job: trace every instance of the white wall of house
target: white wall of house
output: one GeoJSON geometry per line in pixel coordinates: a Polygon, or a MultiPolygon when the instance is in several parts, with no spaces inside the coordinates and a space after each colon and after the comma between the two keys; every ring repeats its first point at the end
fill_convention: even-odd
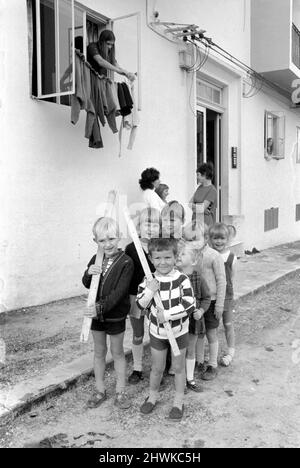
{"type": "MultiPolygon", "coordinates": [[[[91,229],[99,211],[99,204],[105,200],[109,190],[115,188],[121,193],[127,193],[129,204],[141,200],[138,182],[140,174],[146,167],[153,166],[161,171],[161,180],[170,186],[170,198],[186,202],[191,196],[195,187],[195,126],[193,93],[191,89],[192,75],[181,71],[178,65],[178,52],[176,46],[153,33],[146,25],[146,2],[139,0],[82,0],[81,3],[110,18],[142,11],[142,103],[141,122],[133,151],[124,150],[120,159],[118,137],[106,127],[101,129],[104,145],[102,150],[90,150],[84,135],[85,114],[81,115],[80,122],[74,127],[70,122],[70,108],[32,99],[29,95],[29,78],[26,0],[5,0],[0,18],[0,57],[4,60],[0,70],[0,112],[1,170],[1,198],[4,202],[2,229],[0,233],[0,249],[3,269],[0,276],[1,304],[8,310],[35,305],[84,293],[81,278],[85,265],[95,251],[95,245],[92,241],[91,229]]],[[[223,81],[227,105],[224,115],[224,130],[223,141],[225,164],[224,184],[228,214],[245,216],[245,243],[262,248],[299,238],[299,227],[289,215],[300,201],[300,164],[295,166],[295,139],[298,116],[286,106],[287,120],[286,159],[279,161],[265,161],[263,153],[263,121],[265,108],[278,109],[279,101],[261,93],[246,102],[241,98],[242,90],[241,77],[223,68],[223,72],[209,60],[206,72],[223,81]],[[280,206],[279,230],[263,234],[263,210],[272,206],[280,206]],[[241,164],[237,170],[230,169],[230,146],[238,146],[241,164]]],[[[160,20],[199,24],[216,43],[248,63],[250,58],[250,2],[237,0],[165,1],[150,2],[160,11],[160,20]]],[[[124,52],[116,59],[126,69],[126,57],[124,52]]]]}
{"type": "MultiPolygon", "coordinates": [[[[74,127],[70,122],[70,108],[46,102],[32,100],[29,96],[29,86],[26,1],[16,0],[4,1],[5,7],[1,16],[1,48],[4,53],[5,92],[1,91],[1,158],[5,171],[5,206],[3,231],[1,237],[4,283],[1,300],[7,309],[30,306],[82,293],[81,277],[86,264],[95,250],[95,245],[92,241],[91,228],[97,216],[97,206],[106,199],[108,191],[113,188],[128,195],[128,203],[142,200],[138,182],[141,173],[146,167],[153,166],[160,170],[162,180],[170,185],[170,198],[184,200],[192,195],[195,178],[193,160],[188,153],[188,123],[192,114],[188,102],[189,78],[179,69],[177,48],[155,34],[146,27],[145,12],[145,1],[102,1],[100,12],[98,1],[81,2],[109,17],[117,17],[138,11],[142,11],[142,102],[141,122],[133,151],[124,150],[120,159],[118,135],[113,135],[107,127],[101,130],[105,148],[98,150],[88,149],[88,141],[83,137],[85,118],[83,111],[79,123],[74,127]],[[13,42],[6,39],[3,45],[4,38],[14,37],[13,42]]],[[[117,57],[121,65],[126,69],[126,57],[117,57]]]]}
{"type": "Polygon", "coordinates": [[[300,235],[300,223],[295,221],[296,204],[300,204],[300,164],[296,164],[296,153],[297,149],[296,138],[296,127],[300,125],[299,111],[290,109],[289,104],[262,92],[251,98],[245,100],[243,116],[243,185],[242,189],[243,195],[242,211],[245,217],[244,232],[244,243],[249,248],[255,246],[262,249],[274,245],[299,239],[300,235]],[[286,119],[285,158],[278,160],[274,159],[267,161],[264,157],[264,110],[282,112],[286,119]],[[279,208],[279,228],[264,233],[264,210],[272,208],[279,208]]]}

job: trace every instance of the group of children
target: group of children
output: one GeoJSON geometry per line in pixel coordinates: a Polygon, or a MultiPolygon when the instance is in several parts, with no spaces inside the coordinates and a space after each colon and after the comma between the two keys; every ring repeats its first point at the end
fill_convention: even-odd
{"type": "Polygon", "coordinates": [[[222,317],[228,349],[219,362],[225,366],[230,365],[235,353],[235,342],[233,322],[233,290],[232,281],[236,259],[228,248],[232,230],[222,222],[208,227],[193,223],[184,226],[184,208],[177,202],[171,202],[160,212],[152,208],[146,208],[140,213],[136,225],[142,247],[153,276],[152,280],[146,279],[134,242],[127,245],[124,252],[119,248],[120,234],[117,222],[110,218],[100,218],[93,227],[94,240],[103,248],[104,256],[102,267],[96,266],[93,256],[83,277],[83,284],[89,289],[92,275],[101,274],[95,307],[86,310],[85,315],[93,318],[91,327],[94,343],[94,364],[96,391],[88,401],[88,407],[95,408],[107,398],[104,380],[107,346],[107,335],[110,335],[110,347],[116,373],[116,390],[115,405],[123,409],[131,407],[131,401],[126,392],[126,364],[123,346],[127,314],[129,313],[133,335],[132,347],[133,371],[128,379],[129,384],[136,384],[143,380],[143,346],[145,319],[146,314],[149,332],[152,362],[149,394],[139,410],[144,414],[150,414],[155,408],[170,348],[165,325],[169,323],[181,353],[176,357],[171,350],[170,372],[174,374],[175,392],[172,408],[168,416],[172,420],[181,420],[184,412],[184,396],[187,390],[199,392],[203,389],[195,379],[195,369],[203,380],[212,380],[217,376],[218,358],[218,327],[222,317]],[[205,336],[208,342],[209,360],[205,362],[205,336]],[[155,303],[155,296],[158,292],[161,300],[160,307],[155,303]]]}

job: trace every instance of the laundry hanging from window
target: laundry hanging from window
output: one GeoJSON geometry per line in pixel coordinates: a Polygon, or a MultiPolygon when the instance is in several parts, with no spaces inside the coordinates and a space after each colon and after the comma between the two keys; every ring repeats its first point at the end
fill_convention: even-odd
{"type": "MultiPolygon", "coordinates": [[[[114,134],[118,132],[116,121],[116,116],[121,115],[123,118],[130,115],[136,108],[135,103],[128,86],[125,82],[120,83],[116,83],[104,75],[99,75],[89,63],[85,59],[84,55],[78,50],[76,50],[75,59],[75,93],[71,97],[71,121],[74,125],[78,122],[80,111],[85,110],[87,114],[86,119],[85,132],[85,136],[89,141],[89,147],[94,148],[104,148],[100,127],[100,122],[103,126],[107,123],[114,134]]],[[[132,143],[129,149],[132,149],[132,143]]]]}

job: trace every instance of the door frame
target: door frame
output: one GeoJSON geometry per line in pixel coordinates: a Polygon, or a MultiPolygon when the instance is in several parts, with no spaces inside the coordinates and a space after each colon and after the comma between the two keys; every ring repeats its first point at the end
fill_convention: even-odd
{"type": "MultiPolygon", "coordinates": [[[[207,163],[207,118],[206,113],[208,108],[216,113],[214,132],[214,139],[215,137],[214,146],[215,149],[214,154],[215,182],[215,186],[217,190],[218,202],[216,212],[216,221],[221,221],[222,211],[223,213],[222,205],[223,201],[222,194],[223,170],[221,162],[222,158],[222,116],[224,109],[221,110],[214,106],[202,105],[197,103],[196,108],[196,114],[198,111],[203,113],[203,161],[207,163]]],[[[197,163],[197,143],[196,145],[196,150],[195,159],[197,163]]],[[[195,137],[197,141],[197,131],[195,137]]],[[[195,128],[197,129],[197,123],[195,128]]]]}

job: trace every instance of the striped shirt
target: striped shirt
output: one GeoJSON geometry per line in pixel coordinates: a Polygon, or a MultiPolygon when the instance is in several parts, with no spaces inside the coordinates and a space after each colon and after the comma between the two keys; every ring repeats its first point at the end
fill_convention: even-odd
{"type": "MultiPolygon", "coordinates": [[[[176,270],[172,270],[167,276],[160,276],[155,273],[155,277],[159,282],[159,292],[163,305],[165,318],[170,324],[175,337],[178,337],[188,332],[189,326],[189,316],[195,311],[195,299],[189,278],[184,274],[176,270]]],[[[157,310],[153,299],[154,293],[150,289],[146,287],[146,279],[139,285],[137,297],[136,301],[139,308],[143,310],[147,309],[147,314],[149,321],[149,332],[155,337],[161,339],[167,339],[167,335],[165,330],[163,324],[158,324],[157,319],[157,310]]]]}

